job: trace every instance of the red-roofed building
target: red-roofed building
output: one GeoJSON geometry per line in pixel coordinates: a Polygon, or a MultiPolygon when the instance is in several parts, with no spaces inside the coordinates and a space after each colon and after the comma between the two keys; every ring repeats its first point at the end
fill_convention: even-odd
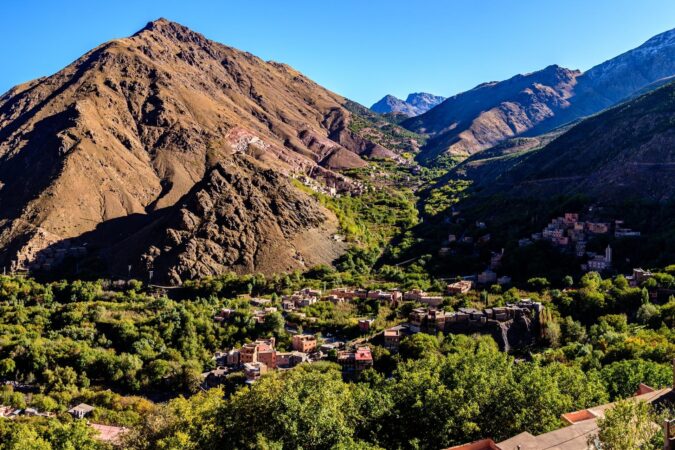
{"type": "Polygon", "coordinates": [[[342,367],[344,374],[348,376],[357,374],[364,370],[373,366],[373,360],[370,348],[366,346],[358,347],[355,351],[343,351],[338,353],[338,362],[342,367]]]}

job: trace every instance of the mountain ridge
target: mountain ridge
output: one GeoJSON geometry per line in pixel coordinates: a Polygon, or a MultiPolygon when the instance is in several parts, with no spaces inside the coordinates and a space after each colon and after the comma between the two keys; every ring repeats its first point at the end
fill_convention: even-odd
{"type": "Polygon", "coordinates": [[[530,86],[522,86],[512,81],[527,78],[559,66],[550,66],[540,71],[513,77],[504,81],[483,83],[470,90],[451,97],[427,113],[405,120],[402,125],[414,132],[430,134],[430,139],[422,154],[422,161],[432,161],[440,155],[447,154],[464,157],[491,147],[503,140],[515,136],[533,136],[546,133],[564,124],[596,113],[629,98],[649,86],[657,87],[659,82],[675,75],[675,28],[656,35],[641,45],[595,66],[584,73],[573,71],[565,88],[536,81],[530,86]],[[510,85],[512,90],[503,95],[494,95],[495,91],[504,89],[510,85]],[[482,107],[472,109],[477,103],[482,107]]]}
{"type": "Polygon", "coordinates": [[[493,146],[501,140],[520,134],[564,108],[568,106],[573,86],[579,73],[556,65],[551,65],[539,71],[526,74],[521,74],[500,82],[482,83],[470,90],[451,97],[425,114],[405,120],[402,125],[413,131],[431,135],[431,139],[423,155],[428,161],[446,152],[455,155],[468,155],[493,146]]]}
{"type": "Polygon", "coordinates": [[[510,153],[506,152],[496,153],[493,158],[482,158],[480,153],[457,166],[452,172],[460,178],[473,180],[485,195],[520,197],[582,194],[600,201],[618,203],[631,198],[649,202],[661,203],[675,200],[672,186],[675,182],[675,132],[671,124],[675,117],[675,82],[671,82],[652,91],[622,103],[552,135],[538,144],[510,153]]]}
{"type": "Polygon", "coordinates": [[[444,97],[422,92],[410,93],[405,100],[400,99],[392,95],[387,95],[371,106],[371,110],[381,114],[401,114],[405,116],[411,117],[419,115],[431,109],[441,103],[446,98],[444,97]]]}
{"type": "MultiPolygon", "coordinates": [[[[394,157],[394,153],[355,134],[348,128],[353,115],[343,106],[348,100],[328,91],[285,64],[264,61],[252,55],[215,42],[175,22],[159,18],[132,35],[101,44],[55,74],[12,88],[0,99],[0,251],[0,265],[32,266],[36,257],[49,247],[62,253],[64,243],[91,232],[107,221],[172,209],[208,174],[211,167],[238,154],[248,154],[261,169],[271,168],[286,177],[309,175],[340,190],[350,191],[355,184],[336,170],[366,166],[365,157],[394,157]]],[[[48,256],[39,265],[52,265],[58,257],[48,256]]],[[[317,205],[327,219],[331,213],[317,205]]],[[[129,261],[131,265],[142,265],[140,260],[129,261]]],[[[253,267],[264,272],[266,267],[253,267]]]]}

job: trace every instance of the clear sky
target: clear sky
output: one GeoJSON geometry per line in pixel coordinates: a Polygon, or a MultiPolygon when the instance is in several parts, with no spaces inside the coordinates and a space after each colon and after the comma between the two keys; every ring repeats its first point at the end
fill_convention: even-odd
{"type": "Polygon", "coordinates": [[[182,23],[214,40],[255,54],[263,58],[288,63],[325,87],[368,106],[388,92],[404,98],[409,92],[424,91],[447,96],[470,88],[482,82],[507,78],[515,74],[537,70],[553,63],[583,70],[641,44],[651,36],[675,27],[675,1],[671,0],[405,0],[260,0],[254,1],[202,0],[0,0],[0,62],[0,92],[4,92],[13,85],[55,72],[93,47],[107,40],[132,34],[151,20],[162,17],[182,23]]]}

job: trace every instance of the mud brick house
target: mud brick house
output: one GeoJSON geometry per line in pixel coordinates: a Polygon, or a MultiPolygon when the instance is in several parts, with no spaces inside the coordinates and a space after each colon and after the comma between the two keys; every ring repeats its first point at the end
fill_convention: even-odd
{"type": "Polygon", "coordinates": [[[355,351],[342,351],[338,353],[338,364],[342,365],[343,375],[346,377],[354,377],[359,375],[362,371],[372,367],[373,365],[373,360],[370,348],[366,346],[356,347],[355,351]]]}
{"type": "Polygon", "coordinates": [[[310,353],[315,351],[317,347],[317,340],[315,336],[311,335],[294,335],[292,338],[292,348],[296,351],[306,353],[310,353]]]}
{"type": "Polygon", "coordinates": [[[469,292],[473,287],[473,282],[469,280],[462,280],[457,282],[449,284],[447,287],[447,293],[451,295],[454,294],[464,294],[469,292]]]}

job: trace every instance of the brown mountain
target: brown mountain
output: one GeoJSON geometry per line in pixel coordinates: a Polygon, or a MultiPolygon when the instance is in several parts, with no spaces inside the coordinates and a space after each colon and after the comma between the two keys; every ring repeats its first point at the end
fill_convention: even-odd
{"type": "MultiPolygon", "coordinates": [[[[347,190],[351,182],[334,170],[365,166],[364,156],[390,157],[392,152],[349,131],[351,115],[343,106],[346,100],[316,84],[287,65],[262,60],[250,54],[214,42],[178,24],[160,18],[129,38],[114,40],[97,47],[56,74],[15,87],[0,98],[0,249],[0,263],[52,267],[66,255],[83,253],[81,246],[87,243],[89,250],[111,244],[110,237],[134,244],[132,249],[119,247],[102,253],[125,255],[123,263],[141,267],[148,261],[133,251],[154,252],[131,234],[155,221],[170,223],[188,234],[192,230],[174,223],[185,208],[200,219],[194,234],[211,239],[207,245],[232,246],[232,228],[261,242],[274,240],[280,254],[294,255],[288,263],[270,265],[260,250],[243,245],[238,258],[226,248],[220,253],[212,248],[213,262],[200,261],[199,269],[188,269],[190,262],[169,262],[169,253],[182,260],[190,257],[172,247],[171,252],[160,248],[163,267],[177,267],[175,273],[194,275],[234,268],[244,271],[264,271],[305,266],[303,261],[329,262],[339,248],[318,253],[314,258],[304,252],[313,245],[294,246],[295,239],[312,228],[315,240],[325,239],[336,230],[334,216],[285,181],[286,175],[307,174],[347,190]],[[212,188],[225,171],[242,178],[224,188],[212,188]],[[220,196],[241,200],[234,209],[224,203],[220,196]],[[254,187],[262,173],[268,185],[254,187]],[[208,200],[214,209],[193,206],[208,200]],[[244,224],[239,227],[229,215],[234,213],[244,224]],[[297,208],[287,218],[285,208],[297,208]]],[[[184,235],[179,242],[190,247],[184,235]]],[[[153,238],[162,233],[155,226],[153,238]]],[[[192,254],[204,256],[204,249],[192,254]]]]}
{"type": "Polygon", "coordinates": [[[407,120],[402,124],[413,131],[430,133],[432,139],[423,151],[423,157],[430,160],[442,154],[466,156],[485,149],[513,136],[531,136],[548,132],[562,125],[599,112],[647,90],[654,89],[675,75],[675,28],[655,36],[640,46],[602,63],[583,73],[552,66],[528,75],[518,75],[506,81],[487,83],[450,98],[427,113],[407,120]]]}
{"type": "Polygon", "coordinates": [[[535,199],[550,199],[556,196],[581,196],[605,204],[620,204],[626,210],[642,203],[655,204],[667,204],[675,199],[675,100],[675,81],[636,98],[623,103],[584,120],[566,129],[540,137],[533,143],[514,143],[512,152],[499,147],[509,147],[504,144],[473,156],[454,168],[449,175],[453,177],[471,180],[479,195],[471,201],[480,202],[480,198],[497,196],[501,199],[520,199],[526,202],[535,199]]]}
{"type": "Polygon", "coordinates": [[[451,97],[426,113],[403,122],[404,126],[419,133],[426,133],[432,136],[423,155],[429,160],[445,153],[460,156],[466,156],[491,147],[503,140],[523,133],[565,108],[569,106],[569,99],[579,72],[570,70],[557,66],[550,66],[542,70],[529,74],[516,76],[506,81],[485,83],[471,90],[451,97]]]}

